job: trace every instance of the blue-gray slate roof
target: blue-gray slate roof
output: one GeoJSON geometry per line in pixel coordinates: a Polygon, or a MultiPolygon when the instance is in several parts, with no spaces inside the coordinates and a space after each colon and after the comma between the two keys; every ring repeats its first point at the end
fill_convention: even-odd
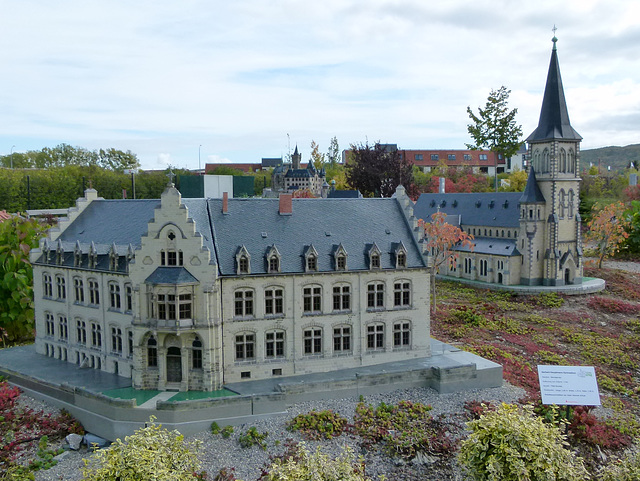
{"type": "Polygon", "coordinates": [[[534,168],[531,165],[530,171],[525,189],[520,199],[520,203],[545,203],[546,201],[539,187],[537,182],[534,168]]]}
{"type": "Polygon", "coordinates": [[[158,267],[144,282],[155,285],[160,284],[183,284],[198,283],[197,279],[192,275],[183,267],[158,267]]]}
{"type": "Polygon", "coordinates": [[[473,241],[474,246],[473,250],[467,246],[461,246],[455,250],[462,252],[471,252],[479,254],[487,254],[505,256],[517,256],[521,255],[517,248],[517,239],[493,238],[475,237],[473,241]]]}
{"type": "Polygon", "coordinates": [[[219,269],[223,275],[234,275],[236,271],[236,254],[240,246],[244,245],[251,256],[251,274],[267,273],[265,255],[270,247],[275,245],[281,255],[281,272],[292,273],[304,273],[304,252],[311,244],[318,253],[318,268],[320,272],[335,271],[333,252],[341,243],[347,253],[347,270],[369,270],[367,245],[375,243],[381,251],[381,268],[395,268],[394,243],[402,242],[407,250],[407,267],[423,267],[425,264],[408,223],[397,200],[393,198],[382,199],[292,199],[292,215],[280,215],[278,199],[228,199],[228,213],[222,214],[222,199],[208,199],[219,263],[219,269]]]}
{"type": "Polygon", "coordinates": [[[421,194],[414,206],[414,215],[419,219],[430,221],[432,214],[439,211],[453,218],[449,223],[453,223],[455,220],[456,225],[478,225],[490,227],[507,227],[512,228],[519,227],[519,203],[522,193],[498,192],[500,193],[452,193],[448,194],[430,193],[421,194]],[[459,216],[459,221],[454,218],[459,216]]]}
{"type": "Polygon", "coordinates": [[[581,140],[583,138],[571,127],[562,83],[556,47],[557,40],[554,36],[554,44],[544,93],[542,106],[538,126],[529,136],[526,140],[527,142],[554,139],[581,140]]]}

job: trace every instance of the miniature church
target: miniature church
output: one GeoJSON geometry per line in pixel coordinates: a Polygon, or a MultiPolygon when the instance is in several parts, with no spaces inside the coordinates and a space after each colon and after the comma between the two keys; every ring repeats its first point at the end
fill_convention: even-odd
{"type": "Polygon", "coordinates": [[[559,286],[582,283],[583,257],[581,234],[581,218],[578,210],[580,182],[579,148],[582,137],[571,126],[560,73],[555,36],[538,126],[527,138],[528,179],[524,193],[421,194],[415,205],[414,215],[428,222],[436,211],[445,213],[447,222],[474,236],[474,249],[461,248],[457,260],[445,266],[441,274],[453,277],[506,285],[559,286]]]}

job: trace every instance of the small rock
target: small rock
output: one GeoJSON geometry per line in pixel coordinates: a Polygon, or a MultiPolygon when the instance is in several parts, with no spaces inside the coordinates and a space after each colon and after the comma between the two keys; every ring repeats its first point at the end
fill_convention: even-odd
{"type": "Polygon", "coordinates": [[[58,462],[59,462],[66,458],[66,457],[70,455],[70,451],[65,451],[61,453],[52,458],[58,462]]]}
{"type": "Polygon", "coordinates": [[[65,439],[70,449],[75,451],[79,450],[81,442],[82,442],[83,438],[83,436],[76,434],[72,433],[72,434],[67,435],[65,439]]]}
{"type": "Polygon", "coordinates": [[[84,437],[84,441],[87,446],[87,447],[91,448],[95,445],[97,445],[97,447],[102,448],[108,445],[109,443],[107,440],[96,435],[90,433],[86,433],[84,437]]]}

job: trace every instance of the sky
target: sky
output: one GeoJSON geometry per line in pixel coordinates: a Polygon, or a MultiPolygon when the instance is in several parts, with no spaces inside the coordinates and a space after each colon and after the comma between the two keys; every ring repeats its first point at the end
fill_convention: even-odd
{"type": "Polygon", "coordinates": [[[396,143],[401,149],[464,149],[469,138],[467,109],[483,106],[491,90],[506,86],[511,92],[508,106],[518,109],[517,119],[526,138],[537,126],[551,51],[554,25],[562,77],[572,125],[583,137],[582,149],[640,143],[640,3],[636,0],[450,0],[438,2],[431,0],[243,0],[232,2],[211,1],[115,0],[0,0],[0,155],[52,147],[64,143],[89,149],[110,148],[133,151],[145,169],[173,167],[195,169],[214,162],[259,163],[262,157],[284,157],[297,146],[307,161],[313,139],[324,153],[335,135],[342,150],[364,142],[396,143]]]}

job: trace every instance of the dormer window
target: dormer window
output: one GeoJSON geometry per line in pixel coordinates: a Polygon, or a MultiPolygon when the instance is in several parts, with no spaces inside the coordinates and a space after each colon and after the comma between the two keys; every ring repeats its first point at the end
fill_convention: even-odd
{"type": "Polygon", "coordinates": [[[304,264],[305,272],[314,272],[318,271],[318,254],[316,250],[313,246],[314,245],[305,246],[303,253],[305,265],[304,264]]]}
{"type": "Polygon", "coordinates": [[[336,249],[334,253],[335,269],[338,271],[342,271],[347,270],[347,255],[346,251],[341,243],[336,249]]]}
{"type": "Polygon", "coordinates": [[[407,251],[403,243],[401,241],[397,246],[394,252],[395,256],[395,264],[396,268],[407,268],[407,251]]]}
{"type": "Polygon", "coordinates": [[[250,255],[247,250],[243,244],[238,250],[236,254],[236,272],[238,275],[245,274],[251,274],[250,267],[250,255]]]}
{"type": "Polygon", "coordinates": [[[368,253],[369,261],[369,269],[380,269],[381,265],[381,251],[374,242],[368,253]]]}
{"type": "Polygon", "coordinates": [[[267,263],[267,267],[268,273],[276,273],[280,272],[280,254],[275,245],[272,245],[268,250],[266,254],[267,263]]]}

